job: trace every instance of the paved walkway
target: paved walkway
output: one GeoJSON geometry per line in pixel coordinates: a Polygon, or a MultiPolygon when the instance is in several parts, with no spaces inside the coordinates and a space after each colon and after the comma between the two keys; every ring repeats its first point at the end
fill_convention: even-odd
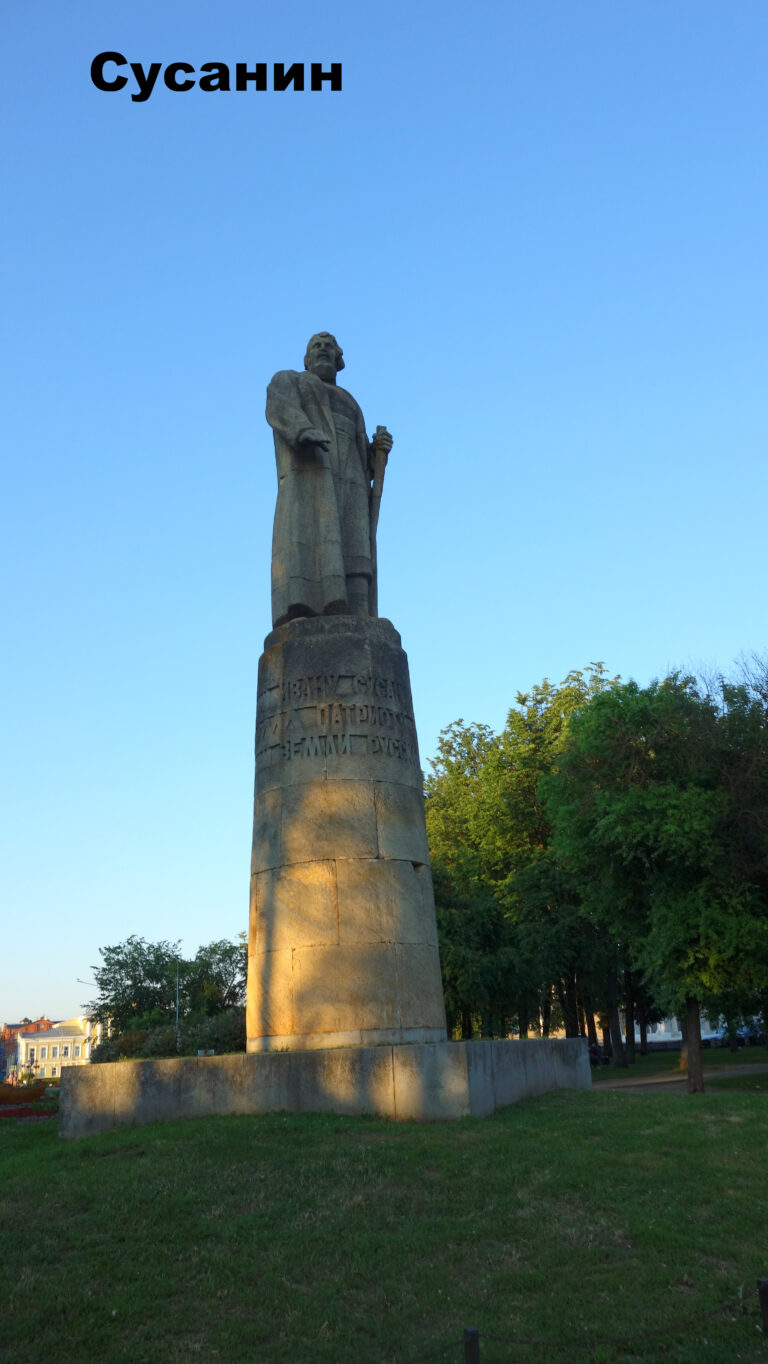
{"type": "MultiPolygon", "coordinates": [[[[627,1075],[620,1078],[599,1081],[594,1084],[594,1090],[626,1090],[639,1093],[646,1092],[650,1089],[684,1093],[687,1089],[687,1075],[677,1070],[645,1076],[637,1076],[627,1075]]],[[[704,1078],[705,1082],[719,1078],[768,1073],[768,1063],[757,1063],[753,1064],[741,1064],[704,1068],[704,1078]]]]}

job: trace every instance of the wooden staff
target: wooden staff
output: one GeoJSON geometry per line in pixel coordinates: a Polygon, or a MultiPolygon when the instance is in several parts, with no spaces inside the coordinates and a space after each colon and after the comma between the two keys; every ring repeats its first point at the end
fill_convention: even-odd
{"type": "Polygon", "coordinates": [[[386,467],[389,453],[378,445],[377,438],[386,428],[378,425],[372,441],[374,453],[373,481],[370,496],[370,535],[372,572],[370,610],[372,615],[376,616],[378,612],[377,571],[377,550],[376,535],[386,467]]]}

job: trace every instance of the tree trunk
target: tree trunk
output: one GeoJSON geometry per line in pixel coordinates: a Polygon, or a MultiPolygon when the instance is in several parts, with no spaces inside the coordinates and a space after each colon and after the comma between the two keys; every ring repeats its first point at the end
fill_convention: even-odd
{"type": "Polygon", "coordinates": [[[527,1009],[523,1007],[518,1009],[518,1017],[519,1035],[520,1039],[527,1039],[529,1028],[529,1021],[527,1009]]]}
{"type": "Polygon", "coordinates": [[[686,1022],[688,1062],[688,1094],[704,1093],[703,1061],[701,1041],[700,1018],[700,1008],[698,999],[689,996],[686,1000],[686,1022]]]}
{"type": "Polygon", "coordinates": [[[558,997],[562,1011],[566,1038],[574,1038],[579,1036],[579,1021],[575,982],[573,975],[569,974],[563,980],[561,985],[557,990],[558,997]]]}
{"type": "Polygon", "coordinates": [[[590,1046],[594,1045],[598,1046],[598,1040],[592,1001],[590,997],[584,996],[584,1010],[586,1022],[586,1030],[590,1046]]]}
{"type": "Polygon", "coordinates": [[[473,1035],[472,1019],[471,1014],[467,1011],[462,1011],[461,1018],[461,1034],[462,1040],[471,1040],[473,1035]]]}
{"type": "Polygon", "coordinates": [[[628,1064],[635,1064],[635,1034],[634,985],[631,971],[627,968],[624,973],[625,993],[626,1039],[627,1060],[628,1064]]]}
{"type": "Polygon", "coordinates": [[[624,1044],[622,1039],[620,1019],[617,1005],[611,1005],[608,1009],[608,1020],[611,1040],[613,1064],[619,1067],[627,1067],[627,1059],[624,1044]]]}
{"type": "Polygon", "coordinates": [[[604,1053],[607,1057],[611,1057],[612,1051],[609,1023],[607,1014],[603,1012],[598,1016],[598,1025],[600,1029],[602,1037],[602,1045],[604,1053]]]}
{"type": "Polygon", "coordinates": [[[541,1026],[543,1038],[548,1038],[550,1033],[551,1009],[551,1003],[548,998],[542,1003],[541,1012],[541,1026]]]}
{"type": "Polygon", "coordinates": [[[687,1072],[688,1066],[688,1054],[687,1023],[686,1018],[683,1017],[678,1020],[680,1025],[682,1041],[679,1065],[679,1071],[687,1072]]]}

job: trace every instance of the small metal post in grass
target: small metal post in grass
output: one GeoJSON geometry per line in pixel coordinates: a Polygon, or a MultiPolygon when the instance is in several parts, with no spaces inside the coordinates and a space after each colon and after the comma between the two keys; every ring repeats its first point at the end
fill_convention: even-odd
{"type": "Polygon", "coordinates": [[[479,1329],[475,1327],[465,1327],[463,1332],[464,1350],[464,1364],[480,1364],[480,1336],[479,1329]]]}
{"type": "Polygon", "coordinates": [[[757,1286],[762,1316],[762,1327],[764,1332],[768,1335],[768,1278],[759,1278],[757,1281],[757,1286]]]}

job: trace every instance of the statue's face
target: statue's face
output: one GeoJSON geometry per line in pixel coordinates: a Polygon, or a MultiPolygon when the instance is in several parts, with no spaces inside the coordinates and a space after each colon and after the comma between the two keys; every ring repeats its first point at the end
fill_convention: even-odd
{"type": "Polygon", "coordinates": [[[306,368],[322,379],[333,380],[339,367],[338,362],[341,352],[334,337],[328,333],[319,333],[312,337],[308,345],[305,361],[306,368]]]}

